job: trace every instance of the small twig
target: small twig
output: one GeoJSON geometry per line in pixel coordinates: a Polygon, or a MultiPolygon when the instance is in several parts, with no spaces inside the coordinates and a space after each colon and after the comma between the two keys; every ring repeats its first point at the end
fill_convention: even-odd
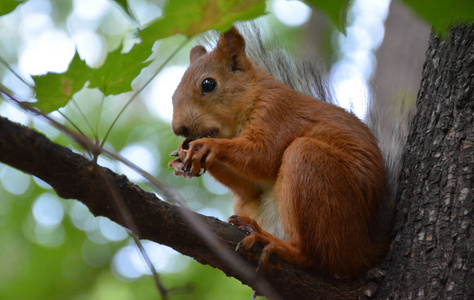
{"type": "Polygon", "coordinates": [[[168,300],[170,291],[167,289],[165,287],[161,281],[159,274],[156,270],[149,256],[143,246],[143,245],[139,239],[138,236],[133,233],[130,233],[131,236],[139,250],[146,263],[150,269],[151,273],[153,277],[158,290],[160,293],[163,300],[168,300]]]}
{"type": "Polygon", "coordinates": [[[76,127],[76,124],[65,114],[59,110],[58,109],[58,113],[69,123],[75,128],[73,129],[76,129],[78,133],[79,133],[84,137],[86,138],[86,136],[84,132],[83,133],[77,125],[76,127]]]}
{"type": "Polygon", "coordinates": [[[135,92],[128,101],[122,108],[113,121],[109,127],[99,147],[103,147],[113,127],[125,110],[136,98],[151,82],[162,70],[165,66],[183,47],[189,42],[191,38],[187,37],[167,58],[159,67],[151,77],[136,91],[135,92]]]}
{"type": "Polygon", "coordinates": [[[12,68],[10,66],[3,58],[0,54],[0,63],[1,63],[13,74],[21,81],[31,89],[32,89],[33,91],[34,87],[31,83],[28,82],[12,68]]]}
{"type": "Polygon", "coordinates": [[[73,104],[76,108],[84,121],[91,132],[91,134],[94,134],[94,130],[91,123],[90,123],[85,114],[79,105],[75,100],[74,97],[71,97],[71,100],[73,104]]]}
{"type": "Polygon", "coordinates": [[[139,230],[135,223],[133,218],[130,212],[127,208],[123,199],[114,186],[100,168],[95,168],[105,182],[114,202],[119,214],[123,219],[123,221],[127,228],[131,229],[130,235],[134,241],[146,263],[150,269],[152,275],[156,286],[161,295],[162,300],[169,300],[169,294],[167,290],[162,283],[158,273],[152,263],[137,235],[140,235],[139,230]]]}

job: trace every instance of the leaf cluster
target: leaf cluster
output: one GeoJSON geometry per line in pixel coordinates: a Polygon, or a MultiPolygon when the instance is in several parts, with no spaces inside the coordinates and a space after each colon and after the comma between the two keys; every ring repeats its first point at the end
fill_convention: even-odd
{"type": "MultiPolygon", "coordinates": [[[[150,64],[153,44],[157,41],[178,34],[184,35],[189,37],[212,29],[219,31],[226,31],[235,21],[251,20],[265,14],[265,1],[259,0],[240,1],[236,0],[171,0],[164,6],[162,16],[143,26],[139,26],[128,36],[140,39],[129,52],[124,53],[124,48],[120,46],[108,54],[104,63],[99,68],[91,68],[80,57],[77,53],[72,60],[67,71],[61,74],[51,73],[33,77],[35,82],[37,103],[37,107],[46,112],[50,112],[66,105],[73,95],[86,85],[90,88],[98,88],[106,95],[115,95],[132,90],[132,81],[140,74],[141,70],[150,64]]],[[[445,33],[450,26],[457,22],[474,22],[474,2],[470,0],[458,0],[453,2],[448,0],[420,1],[404,0],[415,12],[431,24],[441,33],[445,33]]],[[[317,0],[305,0],[304,2],[320,10],[328,16],[339,30],[345,33],[347,14],[348,10],[354,1],[348,0],[325,1],[317,0]]],[[[7,0],[0,3],[0,15],[7,14],[14,10],[23,1],[7,0]]],[[[125,0],[115,1],[132,22],[134,18],[125,0]]]]}

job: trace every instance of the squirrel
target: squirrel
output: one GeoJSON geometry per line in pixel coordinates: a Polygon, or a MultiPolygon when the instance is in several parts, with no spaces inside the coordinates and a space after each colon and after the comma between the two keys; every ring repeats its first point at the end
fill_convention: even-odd
{"type": "MultiPolygon", "coordinates": [[[[172,131],[185,139],[171,155],[177,157],[169,163],[176,175],[188,178],[197,177],[207,171],[218,181],[229,188],[235,198],[234,213],[227,221],[250,233],[238,244],[247,250],[257,241],[264,246],[260,259],[261,265],[265,265],[272,254],[301,268],[316,270],[320,274],[338,278],[347,278],[360,275],[380,263],[390,247],[391,215],[380,211],[388,206],[384,201],[393,196],[393,184],[386,180],[394,177],[393,159],[382,153],[371,129],[353,114],[323,99],[319,99],[307,94],[316,92],[306,85],[304,93],[295,90],[296,81],[282,82],[274,77],[290,78],[299,74],[284,67],[295,67],[294,63],[279,59],[260,59],[262,42],[257,40],[256,57],[251,59],[243,35],[234,27],[220,35],[215,49],[209,52],[201,45],[194,46],[190,53],[190,65],[184,74],[172,98],[173,104],[172,131]]],[[[302,80],[322,85],[316,74],[307,71],[308,64],[300,64],[300,73],[307,77],[302,80]]],[[[324,88],[319,87],[318,92],[324,94],[324,88]]]]}

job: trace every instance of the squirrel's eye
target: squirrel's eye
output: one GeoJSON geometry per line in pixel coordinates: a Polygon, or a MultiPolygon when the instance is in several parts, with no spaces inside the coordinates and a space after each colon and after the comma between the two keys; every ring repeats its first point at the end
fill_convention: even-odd
{"type": "Polygon", "coordinates": [[[203,80],[201,84],[202,92],[205,95],[215,90],[217,86],[217,83],[215,79],[211,78],[207,78],[203,80]]]}

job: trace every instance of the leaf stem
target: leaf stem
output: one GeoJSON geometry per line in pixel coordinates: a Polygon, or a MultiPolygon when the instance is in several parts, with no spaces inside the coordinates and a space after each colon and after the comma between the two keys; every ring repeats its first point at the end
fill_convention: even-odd
{"type": "Polygon", "coordinates": [[[102,148],[106,141],[112,129],[118,120],[125,110],[136,98],[151,82],[163,69],[166,64],[189,42],[191,38],[187,37],[170,55],[159,67],[153,75],[136,91],[135,92],[128,101],[122,108],[113,121],[107,131],[99,147],[102,148]]]}
{"type": "Polygon", "coordinates": [[[139,250],[143,258],[150,269],[150,271],[152,275],[156,286],[160,293],[163,300],[165,300],[169,299],[169,292],[165,287],[161,281],[159,273],[156,270],[149,256],[143,246],[143,245],[137,235],[132,232],[129,232],[130,237],[131,236],[139,250]]]}
{"type": "Polygon", "coordinates": [[[3,58],[0,54],[0,62],[11,72],[21,81],[26,85],[33,90],[34,90],[34,86],[30,83],[27,82],[26,79],[25,79],[12,68],[10,66],[3,58]]]}

